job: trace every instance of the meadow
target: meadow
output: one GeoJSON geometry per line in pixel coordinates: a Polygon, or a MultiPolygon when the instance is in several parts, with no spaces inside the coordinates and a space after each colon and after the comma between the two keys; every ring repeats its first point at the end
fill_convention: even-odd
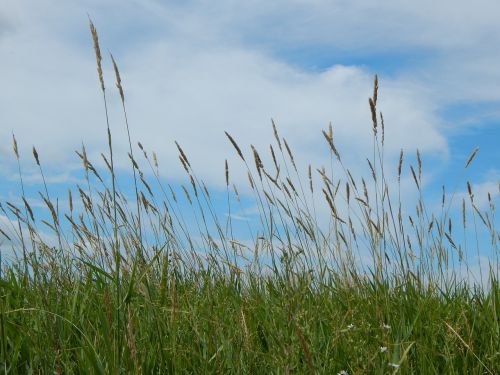
{"type": "MultiPolygon", "coordinates": [[[[488,208],[478,207],[470,181],[463,181],[468,190],[467,198],[443,191],[438,211],[427,208],[422,190],[422,158],[419,151],[410,159],[402,149],[397,166],[384,163],[385,123],[377,106],[379,78],[375,77],[373,92],[367,102],[371,115],[367,128],[374,141],[367,161],[369,175],[360,178],[351,172],[338,151],[331,126],[323,131],[325,152],[335,170],[309,165],[304,172],[273,120],[270,130],[270,164],[265,166],[256,147],[243,146],[227,132],[225,136],[239,159],[249,177],[243,194],[233,182],[228,162],[224,167],[228,214],[221,213],[203,180],[178,143],[179,160],[186,173],[186,183],[174,188],[162,178],[156,154],[129,137],[130,184],[132,193],[119,190],[115,155],[109,118],[98,35],[92,22],[90,27],[96,58],[99,88],[104,102],[103,133],[109,145],[99,164],[89,159],[84,146],[77,152],[86,184],[69,189],[66,208],[51,200],[50,187],[45,183],[38,196],[45,206],[44,213],[29,206],[17,142],[13,135],[13,154],[19,169],[19,200],[1,203],[0,210],[10,224],[1,229],[2,244],[16,255],[8,261],[2,259],[0,279],[0,364],[4,374],[118,374],[122,373],[171,374],[500,374],[500,337],[499,232],[495,225],[495,201],[488,193],[488,208]],[[257,229],[252,231],[252,240],[236,235],[241,232],[231,213],[238,210],[242,194],[250,195],[258,212],[257,229]],[[401,177],[407,172],[420,195],[414,207],[401,200],[401,177]],[[482,267],[479,282],[469,262],[481,246],[481,254],[488,254],[489,264],[482,267]],[[326,220],[317,213],[320,204],[329,211],[326,220]],[[47,231],[56,241],[47,241],[47,231]],[[458,206],[459,215],[451,207],[458,206]]],[[[124,92],[118,67],[111,55],[123,112],[123,126],[129,131],[124,92]]],[[[473,168],[477,148],[463,163],[464,171],[473,168]]],[[[32,158],[44,179],[44,169],[35,147],[32,158]]]]}

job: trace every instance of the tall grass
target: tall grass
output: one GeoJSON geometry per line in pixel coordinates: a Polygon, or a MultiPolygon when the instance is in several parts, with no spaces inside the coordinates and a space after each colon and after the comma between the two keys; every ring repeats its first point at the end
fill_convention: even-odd
{"type": "MultiPolygon", "coordinates": [[[[134,184],[134,203],[118,187],[99,43],[95,26],[90,23],[104,108],[109,154],[101,154],[106,169],[95,167],[83,146],[79,152],[86,184],[69,189],[67,210],[51,199],[47,183],[40,195],[49,215],[32,209],[25,191],[17,142],[13,137],[13,151],[19,167],[20,203],[2,202],[0,209],[10,222],[0,232],[17,257],[2,265],[0,280],[0,358],[4,373],[251,373],[383,374],[388,373],[500,373],[500,290],[498,282],[498,240],[494,201],[488,193],[489,207],[486,211],[476,205],[471,185],[467,182],[469,198],[458,203],[462,210],[457,219],[452,208],[457,197],[442,195],[440,212],[432,212],[424,202],[421,155],[417,150],[416,165],[406,165],[403,149],[396,167],[389,171],[384,160],[385,124],[377,106],[378,80],[375,76],[373,95],[369,98],[373,151],[367,162],[370,173],[366,178],[358,178],[348,168],[336,146],[331,125],[324,133],[325,150],[337,172],[309,165],[304,174],[287,140],[281,137],[273,120],[274,138],[270,146],[271,165],[264,165],[256,146],[248,156],[230,134],[226,134],[248,175],[248,190],[259,212],[257,224],[250,229],[253,241],[235,236],[237,226],[231,215],[241,203],[227,160],[224,167],[228,215],[224,217],[178,142],[179,160],[187,175],[188,184],[173,188],[161,178],[157,158],[138,143],[141,159],[133,151],[122,84],[117,63],[112,59],[129,141],[129,154],[134,184]],[[483,269],[488,283],[474,284],[467,254],[474,250],[466,245],[487,237],[490,266],[483,269]],[[420,195],[414,212],[401,201],[401,178],[407,169],[420,195]],[[50,230],[58,241],[52,245],[43,234],[50,230]],[[323,206],[329,210],[327,219],[322,216],[323,206]],[[469,241],[471,219],[474,238],[469,241]],[[180,190],[188,204],[181,203],[180,190]]],[[[464,163],[464,169],[471,167],[477,148],[464,163]]],[[[32,151],[42,177],[43,171],[37,150],[32,151]]]]}

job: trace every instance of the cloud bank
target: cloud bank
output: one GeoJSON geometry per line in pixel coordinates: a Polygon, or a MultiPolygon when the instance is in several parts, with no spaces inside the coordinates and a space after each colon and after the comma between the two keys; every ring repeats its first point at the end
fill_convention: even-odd
{"type": "MultiPolygon", "coordinates": [[[[500,58],[500,49],[491,47],[500,44],[500,26],[493,15],[500,13],[500,3],[484,0],[472,8],[466,3],[446,1],[438,3],[376,2],[279,1],[271,3],[257,0],[245,3],[196,1],[163,3],[158,1],[89,1],[57,3],[51,0],[18,2],[9,0],[0,14],[0,51],[3,57],[0,78],[5,88],[0,94],[0,109],[3,125],[0,129],[2,166],[11,155],[10,132],[15,132],[26,160],[35,143],[43,162],[57,169],[78,167],[73,151],[84,142],[93,158],[106,148],[105,125],[86,13],[91,14],[97,26],[103,51],[112,50],[121,70],[133,138],[157,153],[166,174],[175,179],[182,175],[173,141],[179,141],[198,172],[211,184],[223,185],[223,160],[228,157],[235,166],[234,152],[222,133],[227,130],[245,147],[251,143],[264,153],[271,139],[270,117],[274,118],[282,134],[293,148],[297,159],[319,165],[327,163],[328,152],[320,131],[331,121],[339,150],[356,165],[371,147],[371,123],[367,99],[371,95],[374,70],[369,64],[379,58],[377,66],[396,64],[398,68],[383,72],[380,78],[380,105],[386,124],[386,156],[394,165],[401,146],[412,153],[417,148],[434,159],[435,169],[449,158],[447,135],[454,127],[439,112],[444,106],[465,102],[492,102],[500,100],[500,71],[494,63],[500,58]]],[[[105,56],[105,76],[109,94],[111,123],[117,154],[124,156],[117,162],[125,167],[128,144],[109,59],[105,56]]]]}

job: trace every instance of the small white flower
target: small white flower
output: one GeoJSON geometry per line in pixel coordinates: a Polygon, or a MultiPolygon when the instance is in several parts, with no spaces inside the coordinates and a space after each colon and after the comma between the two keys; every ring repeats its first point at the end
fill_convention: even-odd
{"type": "Polygon", "coordinates": [[[395,363],[389,363],[389,366],[394,368],[397,369],[401,366],[400,365],[395,363]]]}
{"type": "Polygon", "coordinates": [[[336,374],[338,375],[348,375],[348,372],[346,370],[342,370],[338,373],[336,374]]]}
{"type": "Polygon", "coordinates": [[[352,330],[354,327],[354,325],[353,324],[349,324],[347,327],[348,330],[352,330]]]}
{"type": "Polygon", "coordinates": [[[391,326],[384,323],[383,325],[382,323],[382,328],[388,330],[392,329],[391,328],[391,326]]]}
{"type": "Polygon", "coordinates": [[[382,353],[387,352],[387,347],[385,346],[381,346],[380,349],[381,354],[382,353]]]}

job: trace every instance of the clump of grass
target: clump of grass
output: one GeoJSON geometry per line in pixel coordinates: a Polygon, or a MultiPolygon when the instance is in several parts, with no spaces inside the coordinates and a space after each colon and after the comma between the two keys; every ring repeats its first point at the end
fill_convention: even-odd
{"type": "MultiPolygon", "coordinates": [[[[96,168],[83,147],[77,153],[82,162],[86,187],[76,186],[68,192],[68,211],[52,200],[46,183],[41,195],[50,216],[32,210],[25,193],[17,142],[13,137],[14,155],[18,163],[22,206],[6,201],[0,208],[11,226],[0,231],[17,258],[2,264],[0,279],[0,359],[4,373],[350,373],[500,373],[500,290],[498,282],[498,231],[495,226],[495,206],[489,194],[489,211],[479,210],[468,182],[469,201],[461,200],[462,241],[452,231],[451,200],[443,192],[441,213],[429,212],[422,195],[422,157],[417,150],[417,166],[408,167],[420,196],[414,213],[399,198],[405,157],[402,149],[392,182],[384,160],[384,120],[377,107],[379,81],[375,76],[373,96],[368,100],[372,120],[373,154],[368,160],[369,177],[356,179],[345,164],[334,141],[332,126],[323,132],[332,162],[343,174],[309,165],[304,176],[289,144],[272,121],[274,139],[270,147],[272,166],[264,165],[258,149],[251,145],[254,166],[249,165],[242,148],[230,134],[225,132],[246,170],[252,194],[259,211],[257,231],[250,228],[253,244],[237,237],[231,213],[241,202],[226,160],[224,170],[229,215],[223,223],[204,182],[196,174],[181,146],[175,142],[189,183],[177,189],[162,181],[155,152],[151,158],[141,142],[142,164],[133,152],[122,81],[116,60],[111,56],[128,136],[136,207],[132,207],[116,182],[111,133],[97,31],[91,21],[90,26],[96,57],[99,83],[103,97],[109,155],[100,154],[107,168],[96,168]],[[471,274],[467,260],[467,216],[472,217],[476,242],[480,224],[490,237],[489,285],[475,285],[460,278],[459,269],[471,274]],[[195,218],[191,220],[175,191],[183,191],[195,218]],[[51,245],[42,235],[47,228],[57,236],[57,245],[51,245]],[[327,221],[319,218],[318,204],[329,209],[327,221]]],[[[35,161],[43,175],[39,154],[33,149],[35,161]]],[[[478,149],[464,163],[469,169],[478,149]]]]}

